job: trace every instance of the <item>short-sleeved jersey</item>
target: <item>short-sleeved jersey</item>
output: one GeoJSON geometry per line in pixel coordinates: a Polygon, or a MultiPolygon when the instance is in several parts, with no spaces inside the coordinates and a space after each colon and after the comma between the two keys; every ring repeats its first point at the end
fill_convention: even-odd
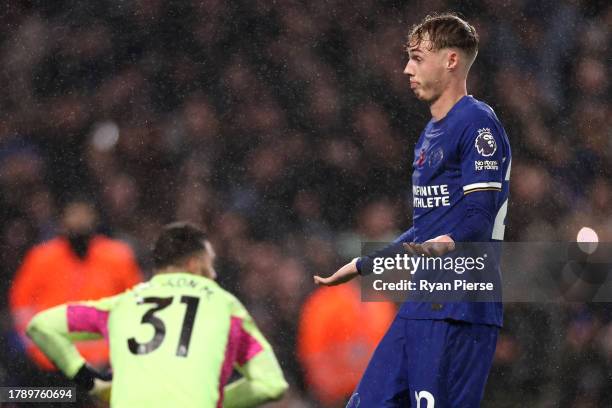
{"type": "MultiPolygon", "coordinates": [[[[489,229],[479,238],[479,242],[503,241],[505,219],[508,201],[511,163],[511,148],[506,133],[491,107],[471,96],[464,96],[452,108],[444,118],[438,121],[431,120],[420,136],[415,148],[412,179],[414,240],[419,243],[443,234],[452,234],[466,215],[466,195],[476,192],[490,191],[495,194],[494,204],[485,210],[493,215],[494,221],[489,229]]],[[[448,318],[477,323],[502,326],[502,304],[494,302],[449,302],[441,306],[407,301],[400,310],[400,316],[408,318],[448,318]]],[[[498,264],[490,273],[500,273],[498,264]]]]}

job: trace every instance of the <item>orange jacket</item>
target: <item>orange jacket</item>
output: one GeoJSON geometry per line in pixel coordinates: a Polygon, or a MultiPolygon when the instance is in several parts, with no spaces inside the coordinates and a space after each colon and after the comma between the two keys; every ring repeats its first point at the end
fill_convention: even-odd
{"type": "Polygon", "coordinates": [[[324,287],[317,290],[308,298],[303,307],[298,331],[298,356],[305,373],[305,379],[309,387],[324,406],[331,406],[346,401],[354,390],[375,348],[385,333],[394,317],[396,310],[393,304],[385,302],[369,303],[362,302],[359,285],[352,282],[334,287],[324,287]]]}
{"type": "MultiPolygon", "coordinates": [[[[86,258],[81,260],[73,253],[67,240],[63,237],[59,237],[34,247],[27,253],[21,266],[15,276],[9,295],[9,304],[17,331],[25,341],[27,352],[40,367],[50,370],[54,369],[53,365],[25,336],[25,328],[34,314],[47,308],[68,302],[95,299],[120,293],[141,281],[142,277],[132,251],[127,244],[99,235],[91,240],[86,258]]],[[[108,364],[108,346],[104,340],[77,343],[78,349],[87,361],[97,366],[108,364]]]]}

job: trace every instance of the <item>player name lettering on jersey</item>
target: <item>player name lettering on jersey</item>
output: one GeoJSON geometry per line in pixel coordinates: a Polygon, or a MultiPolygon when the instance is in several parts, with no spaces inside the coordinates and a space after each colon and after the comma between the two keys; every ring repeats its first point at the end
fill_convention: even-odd
{"type": "Polygon", "coordinates": [[[433,185],[423,186],[413,185],[413,208],[434,208],[442,206],[450,206],[450,196],[447,183],[442,185],[433,185]]]}
{"type": "Polygon", "coordinates": [[[208,286],[206,281],[202,282],[198,280],[179,276],[179,277],[167,279],[164,283],[161,284],[162,287],[173,288],[188,288],[198,290],[199,293],[204,293],[209,297],[215,292],[208,286]]]}
{"type": "Polygon", "coordinates": [[[492,170],[496,171],[499,169],[497,160],[477,160],[473,163],[475,163],[475,170],[477,171],[488,170],[492,170]]]}

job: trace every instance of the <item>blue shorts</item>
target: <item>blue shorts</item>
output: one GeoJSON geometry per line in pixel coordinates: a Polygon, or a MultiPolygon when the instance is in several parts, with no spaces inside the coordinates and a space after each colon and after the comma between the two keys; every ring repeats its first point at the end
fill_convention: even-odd
{"type": "Polygon", "coordinates": [[[416,320],[397,317],[376,349],[356,390],[346,408],[385,408],[389,407],[414,408],[475,408],[480,406],[487,378],[493,359],[499,327],[448,320],[416,320]]]}

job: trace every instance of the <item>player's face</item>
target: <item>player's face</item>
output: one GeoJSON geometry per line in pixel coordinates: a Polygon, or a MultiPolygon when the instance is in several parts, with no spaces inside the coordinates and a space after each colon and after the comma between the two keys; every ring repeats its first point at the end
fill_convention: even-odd
{"type": "Polygon", "coordinates": [[[421,43],[414,47],[410,47],[408,52],[409,58],[408,62],[405,68],[404,73],[409,76],[411,88],[418,99],[432,103],[441,95],[447,83],[447,72],[446,67],[447,51],[443,50],[431,51],[431,41],[424,39],[421,43]]]}

